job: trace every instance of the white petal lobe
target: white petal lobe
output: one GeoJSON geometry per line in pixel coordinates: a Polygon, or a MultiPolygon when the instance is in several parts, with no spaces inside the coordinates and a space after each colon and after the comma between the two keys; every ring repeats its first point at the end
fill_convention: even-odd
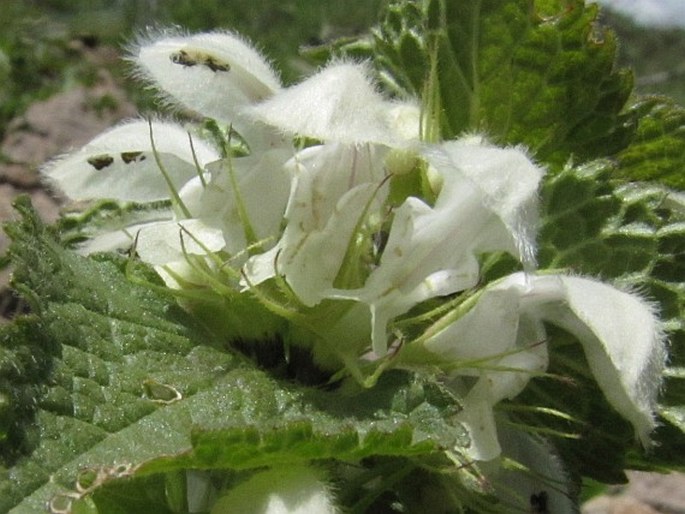
{"type": "Polygon", "coordinates": [[[537,187],[543,173],[519,150],[497,148],[481,141],[468,139],[428,148],[424,152],[440,180],[442,186],[433,207],[411,196],[396,210],[387,243],[378,267],[372,271],[363,288],[356,291],[336,291],[337,297],[355,299],[369,304],[373,318],[373,350],[379,355],[385,355],[387,342],[386,326],[389,321],[424,300],[457,292],[475,286],[479,278],[479,269],[476,257],[479,252],[499,250],[507,251],[530,265],[534,260],[534,246],[537,187]]]}
{"type": "Polygon", "coordinates": [[[273,276],[277,273],[284,275],[292,289],[303,303],[312,306],[324,299],[338,274],[354,231],[362,217],[379,208],[387,191],[380,187],[384,180],[382,162],[384,152],[369,146],[360,147],[338,144],[329,144],[306,149],[297,154],[287,165],[293,176],[292,188],[285,215],[288,223],[277,246],[269,252],[258,255],[248,261],[245,270],[250,283],[256,284],[273,276]]]}
{"type": "MultiPolygon", "coordinates": [[[[358,64],[339,63],[332,65],[301,83],[286,90],[246,111],[255,119],[287,132],[329,141],[352,144],[361,143],[378,143],[389,144],[400,140],[400,135],[406,132],[407,125],[414,126],[408,120],[398,121],[402,116],[401,111],[393,110],[394,104],[385,100],[374,88],[368,77],[369,73],[366,67],[358,64]]],[[[418,137],[418,131],[413,137],[418,137]]]]}
{"type": "Polygon", "coordinates": [[[163,33],[158,38],[150,37],[150,42],[144,42],[134,51],[131,59],[136,63],[140,76],[157,87],[172,101],[206,116],[228,123],[232,122],[242,107],[269,97],[280,88],[280,81],[264,57],[241,37],[229,32],[213,32],[187,36],[163,33]]]}
{"type": "Polygon", "coordinates": [[[142,260],[152,265],[162,265],[173,262],[183,261],[187,255],[205,255],[208,251],[217,252],[226,245],[221,230],[207,226],[202,221],[195,219],[163,222],[143,227],[138,234],[136,249],[142,260]]]}
{"type": "Polygon", "coordinates": [[[498,250],[507,250],[531,268],[535,263],[535,242],[538,220],[537,203],[537,191],[545,171],[533,163],[520,148],[499,148],[489,144],[480,137],[473,136],[429,148],[425,152],[430,162],[445,176],[452,170],[457,170],[472,181],[478,188],[483,205],[498,218],[497,222],[479,244],[480,249],[485,251],[498,250]]]}
{"type": "Polygon", "coordinates": [[[340,512],[335,506],[333,496],[317,470],[299,465],[294,465],[289,467],[277,468],[257,473],[249,479],[230,490],[227,494],[220,498],[212,509],[211,514],[333,514],[340,512]]]}
{"type": "MultiPolygon", "coordinates": [[[[545,320],[559,325],[575,335],[582,344],[589,364],[599,385],[607,399],[620,414],[632,423],[640,440],[647,446],[649,442],[649,435],[655,426],[654,415],[657,398],[667,355],[663,332],[651,306],[636,295],[621,291],[611,286],[590,279],[574,277],[559,277],[565,299],[565,304],[553,303],[541,306],[540,314],[545,320]]],[[[538,281],[542,282],[549,277],[540,277],[538,281]]]]}
{"type": "MultiPolygon", "coordinates": [[[[50,163],[42,171],[46,179],[74,200],[84,200],[109,198],[118,200],[143,202],[167,199],[171,196],[169,186],[155,158],[152,145],[153,140],[160,160],[173,185],[177,190],[198,173],[194,160],[188,132],[180,126],[172,123],[152,122],[152,138],[148,121],[134,121],[116,127],[98,136],[79,150],[50,163]]],[[[200,166],[219,158],[218,152],[198,138],[192,138],[196,157],[200,166]]]]}

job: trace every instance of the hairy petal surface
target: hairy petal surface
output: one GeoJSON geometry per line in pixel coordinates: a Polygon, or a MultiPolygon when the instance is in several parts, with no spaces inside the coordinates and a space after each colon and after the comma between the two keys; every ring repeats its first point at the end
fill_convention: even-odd
{"type": "MultiPolygon", "coordinates": [[[[504,398],[512,398],[520,393],[534,373],[545,371],[547,364],[547,353],[541,321],[557,325],[573,334],[581,343],[593,374],[609,403],[634,426],[637,435],[643,444],[649,444],[649,435],[655,425],[654,413],[666,357],[665,343],[660,324],[651,306],[639,297],[591,279],[556,275],[533,275],[515,273],[488,287],[471,310],[424,343],[426,349],[454,362],[454,376],[475,375],[480,377],[477,383],[466,392],[463,412],[459,415],[472,437],[471,457],[478,460],[489,460],[498,456],[500,449],[491,408],[504,398]]],[[[452,386],[458,389],[463,385],[457,377],[452,386]]]]}
{"type": "MultiPolygon", "coordinates": [[[[566,276],[536,276],[529,280],[526,309],[543,320],[559,326],[574,335],[581,343],[594,376],[607,399],[618,412],[632,424],[641,442],[646,445],[650,442],[649,434],[655,426],[654,412],[667,356],[665,340],[661,325],[652,306],[638,296],[591,279],[566,276]]],[[[521,275],[515,275],[509,280],[521,282],[525,280],[521,275]]]]}
{"type": "Polygon", "coordinates": [[[136,64],[139,76],[162,92],[170,103],[179,104],[200,114],[227,123],[234,122],[243,107],[269,97],[280,89],[280,80],[264,57],[243,38],[230,32],[211,32],[188,36],[165,32],[144,37],[132,53],[131,60],[136,64]]]}
{"type": "Polygon", "coordinates": [[[537,186],[543,174],[520,150],[497,148],[477,139],[442,144],[425,152],[441,183],[441,189],[433,207],[414,197],[410,197],[396,210],[389,237],[378,267],[372,272],[363,288],[355,291],[336,291],[334,295],[358,300],[369,304],[373,320],[373,350],[378,355],[385,355],[387,342],[386,331],[388,322],[424,300],[460,291],[475,286],[479,277],[479,268],[476,257],[479,252],[498,250],[508,251],[525,262],[533,261],[537,186]]]}
{"type": "Polygon", "coordinates": [[[479,243],[481,251],[506,250],[530,268],[535,264],[535,242],[538,225],[538,187],[544,174],[544,169],[534,164],[521,148],[500,148],[490,144],[480,136],[471,136],[427,149],[425,153],[430,163],[444,176],[450,173],[450,169],[457,169],[476,184],[480,191],[483,204],[498,218],[485,238],[479,243]],[[509,245],[503,246],[505,240],[509,240],[509,245]]]}
{"type": "Polygon", "coordinates": [[[377,92],[369,78],[370,73],[366,65],[347,63],[333,63],[315,75],[300,83],[247,110],[252,118],[292,134],[298,134],[323,140],[352,144],[365,143],[398,144],[409,133],[413,132],[413,138],[418,139],[418,111],[407,104],[404,108],[386,100],[377,92]]]}
{"type": "Polygon", "coordinates": [[[304,149],[287,164],[294,180],[285,216],[288,222],[279,243],[270,251],[250,259],[245,267],[246,275],[252,284],[256,284],[281,273],[304,304],[312,306],[321,301],[332,287],[343,261],[352,237],[361,219],[380,209],[386,193],[381,185],[384,179],[382,161],[385,149],[371,145],[359,147],[333,143],[304,149]]]}
{"type": "MultiPolygon", "coordinates": [[[[171,198],[170,187],[156,160],[153,150],[153,143],[165,172],[174,188],[178,190],[189,180],[198,174],[188,132],[177,124],[157,121],[152,123],[152,137],[149,122],[140,120],[122,124],[98,136],[79,150],[55,160],[41,170],[46,179],[74,200],[84,200],[108,198],[125,201],[147,202],[171,198]]],[[[194,153],[200,167],[219,158],[219,154],[214,148],[198,138],[193,138],[194,153]]]]}

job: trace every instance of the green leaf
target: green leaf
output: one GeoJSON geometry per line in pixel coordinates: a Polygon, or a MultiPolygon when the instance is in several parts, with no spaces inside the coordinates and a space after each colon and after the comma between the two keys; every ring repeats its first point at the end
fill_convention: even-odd
{"type": "Polygon", "coordinates": [[[611,484],[627,482],[624,471],[628,466],[627,450],[633,449],[634,453],[639,453],[633,427],[609,405],[590,370],[580,344],[569,334],[553,326],[546,327],[550,353],[549,376],[534,379],[520,396],[516,398],[507,406],[511,416],[517,423],[538,429],[551,440],[558,451],[572,479],[579,481],[581,476],[611,484]],[[562,417],[553,413],[563,413],[562,417]]]}
{"type": "MultiPolygon", "coordinates": [[[[296,388],[280,386],[262,372],[243,368],[230,371],[217,380],[212,387],[160,409],[103,440],[96,446],[66,464],[56,475],[61,488],[54,483],[46,484],[19,506],[33,509],[51,497],[63,502],[72,491],[68,485],[87,470],[100,477],[82,493],[107,498],[110,492],[99,493],[99,488],[119,479],[143,478],[148,485],[153,482],[161,486],[160,477],[172,471],[197,468],[239,470],[323,459],[354,461],[367,457],[384,455],[403,456],[432,454],[465,443],[464,434],[445,420],[455,407],[452,401],[442,393],[436,397],[435,386],[411,380],[408,374],[390,375],[380,389],[346,398],[339,394],[318,392],[316,402],[296,388]],[[365,417],[359,408],[339,409],[345,404],[371,405],[375,416],[365,417]],[[374,410],[379,405],[386,405],[386,410],[374,410]],[[331,413],[323,408],[336,406],[331,413]]],[[[131,498],[140,501],[137,494],[125,491],[131,498]]]]}
{"type": "Polygon", "coordinates": [[[390,3],[375,40],[381,76],[393,91],[425,98],[424,84],[438,89],[438,100],[432,111],[440,116],[442,139],[450,139],[472,131],[484,132],[497,143],[525,144],[538,159],[562,163],[573,153],[579,161],[611,154],[626,146],[633,131],[633,113],[621,113],[632,89],[632,78],[628,72],[614,68],[616,42],[612,32],[597,26],[597,5],[585,6],[582,0],[507,0],[481,0],[470,2],[451,2],[443,0],[401,0],[390,3]],[[431,76],[431,66],[436,66],[435,74],[431,76]]]}
{"type": "MultiPolygon", "coordinates": [[[[663,407],[661,414],[665,426],[656,431],[655,438],[659,446],[646,455],[636,450],[623,457],[608,459],[615,463],[627,459],[623,464],[643,468],[677,468],[681,466],[676,449],[685,446],[685,425],[678,415],[685,404],[685,374],[677,372],[685,365],[685,282],[685,205],[682,194],[659,185],[641,184],[621,184],[611,178],[617,175],[617,164],[607,161],[597,161],[580,167],[570,167],[548,178],[543,187],[543,220],[539,241],[539,260],[542,268],[559,268],[585,275],[598,276],[631,290],[638,291],[654,303],[664,323],[664,329],[670,343],[670,368],[666,370],[665,385],[661,400],[663,407]]],[[[583,470],[587,476],[596,476],[596,465],[583,470]]],[[[588,420],[589,412],[577,414],[578,419],[588,420]]],[[[595,412],[602,412],[602,407],[597,406],[595,412]]]]}
{"type": "Polygon", "coordinates": [[[685,175],[683,171],[685,164],[685,109],[667,98],[647,97],[638,100],[630,109],[639,119],[636,135],[630,146],[619,153],[617,157],[620,164],[617,174],[629,180],[657,181],[680,190],[685,189],[685,175]]]}
{"type": "Polygon", "coordinates": [[[120,202],[113,200],[101,200],[82,212],[74,213],[67,213],[58,220],[60,239],[64,244],[69,246],[85,242],[99,235],[121,231],[135,225],[158,220],[168,219],[172,217],[171,205],[169,201],[160,201],[147,204],[140,204],[129,202],[120,202]]]}
{"type": "MultiPolygon", "coordinates": [[[[670,284],[676,288],[682,281],[683,223],[685,219],[685,209],[680,205],[682,194],[659,186],[644,184],[621,184],[611,180],[616,173],[616,165],[608,161],[596,161],[580,167],[568,167],[558,174],[548,177],[543,186],[542,195],[543,222],[539,239],[539,260],[541,268],[565,268],[588,275],[600,275],[607,279],[621,279],[635,285],[643,285],[647,282],[658,284],[670,284]]],[[[681,308],[676,304],[665,310],[672,316],[681,308]]]]}
{"type": "Polygon", "coordinates": [[[361,390],[352,385],[327,392],[279,382],[227,350],[227,345],[212,338],[177,306],[173,298],[127,280],[125,262],[115,258],[84,258],[60,247],[51,231],[42,226],[25,199],[17,203],[23,219],[7,228],[14,240],[11,252],[15,267],[15,286],[29,299],[34,313],[0,330],[0,428],[5,437],[0,443],[0,457],[6,470],[0,475],[0,512],[41,513],[47,505],[116,512],[143,510],[166,511],[160,503],[171,502],[164,494],[141,495],[135,491],[165,489],[169,474],[190,468],[243,470],[292,462],[328,459],[355,462],[368,457],[389,456],[401,457],[433,455],[468,443],[462,428],[452,420],[459,407],[455,399],[432,379],[403,372],[388,373],[373,390],[361,390]],[[110,481],[129,500],[113,503],[110,494],[89,496],[110,481]],[[72,505],[74,499],[88,493],[88,498],[72,505]]]}
{"type": "MultiPolygon", "coordinates": [[[[28,510],[42,511],[53,493],[62,489],[74,478],[72,465],[94,462],[102,464],[125,461],[124,444],[119,447],[104,444],[121,436],[122,432],[135,426],[142,426],[165,403],[158,398],[146,396],[146,385],[152,381],[176,389],[182,397],[190,397],[212,384],[214,377],[237,365],[236,358],[209,345],[205,335],[171,299],[127,282],[120,266],[105,260],[85,259],[60,248],[49,231],[42,227],[24,199],[18,205],[24,219],[6,229],[14,239],[11,251],[15,267],[14,283],[30,302],[34,314],[4,328],[0,334],[0,390],[6,401],[0,414],[7,436],[0,446],[0,454],[7,471],[0,480],[0,511],[5,512],[33,491],[38,491],[23,504],[28,510]]],[[[134,448],[136,458],[151,457],[162,447],[168,449],[169,441],[151,436],[163,427],[148,425],[150,445],[134,448]]]]}

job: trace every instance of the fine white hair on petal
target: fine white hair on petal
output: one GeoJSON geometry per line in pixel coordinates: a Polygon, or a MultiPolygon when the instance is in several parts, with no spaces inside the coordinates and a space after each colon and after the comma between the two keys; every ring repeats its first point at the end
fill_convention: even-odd
{"type": "Polygon", "coordinates": [[[143,34],[130,49],[130,59],[136,66],[135,74],[157,89],[165,100],[172,105],[181,105],[202,115],[228,123],[233,122],[242,107],[269,97],[281,88],[280,80],[268,61],[243,37],[228,31],[219,31],[189,35],[182,34],[176,31],[167,30],[143,34]]]}
{"type": "Polygon", "coordinates": [[[478,380],[465,396],[464,408],[460,417],[472,437],[471,457],[477,460],[488,460],[496,457],[500,450],[491,410],[497,402],[518,395],[533,375],[546,369],[547,359],[543,322],[557,325],[576,337],[582,346],[590,368],[605,397],[617,412],[632,424],[640,441],[646,446],[650,441],[650,433],[655,426],[654,415],[667,355],[664,332],[653,307],[639,296],[592,279],[559,275],[534,275],[519,271],[487,286],[472,309],[454,322],[424,342],[424,348],[454,362],[455,369],[452,375],[458,386],[460,376],[478,376],[478,380]],[[468,363],[474,360],[479,361],[478,367],[468,363]],[[502,369],[487,369],[491,365],[502,369]]]}
{"type": "Polygon", "coordinates": [[[364,286],[358,290],[330,292],[330,297],[355,299],[369,304],[372,315],[373,351],[381,357],[387,350],[387,323],[417,304],[428,299],[454,293],[476,285],[479,278],[479,269],[476,257],[479,253],[499,250],[508,251],[530,267],[534,265],[534,249],[538,185],[543,173],[520,150],[496,148],[478,139],[464,141],[447,142],[435,147],[426,147],[422,152],[439,177],[441,183],[437,199],[432,207],[416,197],[409,197],[396,209],[386,245],[378,265],[370,274],[364,286]]]}
{"type": "Polygon", "coordinates": [[[611,405],[626,419],[631,422],[641,442],[645,445],[649,444],[649,435],[655,426],[654,414],[667,356],[664,332],[653,306],[639,296],[589,278],[557,275],[533,275],[522,273],[514,273],[492,286],[496,288],[516,288],[521,296],[521,310],[538,319],[561,327],[576,337],[582,346],[589,365],[600,388],[611,405]]]}
{"type": "Polygon", "coordinates": [[[437,146],[428,147],[423,151],[430,163],[444,173],[450,169],[457,169],[476,184],[481,193],[484,206],[498,216],[507,234],[493,233],[491,238],[481,243],[481,251],[504,249],[517,256],[528,269],[533,269],[535,265],[535,244],[538,222],[538,187],[546,170],[535,165],[522,148],[500,148],[489,143],[480,135],[470,135],[459,140],[447,142],[437,146]],[[511,248],[502,248],[502,239],[509,239],[511,248]]]}
{"type": "Polygon", "coordinates": [[[153,265],[162,265],[172,262],[184,260],[186,254],[195,255],[204,255],[208,252],[217,252],[224,248],[225,242],[222,231],[217,228],[209,227],[200,220],[196,219],[184,219],[186,220],[161,222],[145,226],[138,231],[136,250],[142,260],[153,265]]]}
{"type": "Polygon", "coordinates": [[[200,166],[219,158],[219,154],[214,148],[198,138],[194,138],[192,149],[187,131],[178,124],[160,121],[152,122],[152,140],[149,121],[137,120],[124,123],[101,134],[80,149],[48,163],[41,171],[46,180],[73,200],[84,200],[109,198],[118,200],[145,202],[167,199],[171,196],[169,186],[156,160],[152,146],[153,139],[157,154],[174,188],[179,189],[198,173],[195,158],[200,166]]]}
{"type": "Polygon", "coordinates": [[[297,134],[324,140],[351,144],[364,143],[401,144],[406,126],[393,126],[401,112],[397,110],[397,104],[387,101],[376,89],[371,79],[369,67],[364,64],[345,62],[333,62],[325,68],[302,82],[283,91],[269,99],[245,110],[252,118],[291,134],[297,134]]]}
{"type": "MultiPolygon", "coordinates": [[[[610,285],[587,278],[560,276],[559,279],[563,288],[564,303],[544,303],[536,306],[541,318],[565,329],[578,338],[582,345],[590,367],[603,393],[615,409],[632,424],[641,442],[647,446],[650,441],[650,434],[655,426],[654,414],[667,356],[664,331],[652,305],[635,294],[622,291],[610,285]]],[[[540,276],[533,283],[533,290],[547,282],[550,277],[540,276]]]]}

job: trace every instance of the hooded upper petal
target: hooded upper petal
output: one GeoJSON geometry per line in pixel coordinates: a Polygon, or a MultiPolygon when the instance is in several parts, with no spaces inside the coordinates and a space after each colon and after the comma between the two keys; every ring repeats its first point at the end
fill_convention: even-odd
{"type": "Polygon", "coordinates": [[[132,52],[131,60],[136,64],[139,76],[156,86],[171,101],[211,118],[227,123],[234,122],[243,107],[269,97],[280,89],[280,80],[265,58],[240,36],[229,32],[210,32],[188,36],[165,32],[146,36],[132,52]]]}
{"type": "Polygon", "coordinates": [[[170,186],[155,158],[153,150],[153,143],[160,161],[172,187],[178,190],[187,182],[198,174],[195,158],[200,167],[219,158],[219,152],[199,138],[194,138],[191,148],[189,132],[177,124],[165,122],[149,122],[141,120],[125,123],[101,134],[80,149],[51,162],[41,170],[43,175],[70,198],[76,200],[102,199],[106,198],[127,201],[147,202],[171,198],[170,186]]]}
{"type": "Polygon", "coordinates": [[[498,218],[479,242],[480,251],[506,250],[530,268],[535,265],[535,242],[538,224],[538,188],[544,174],[544,169],[534,164],[521,148],[500,148],[490,144],[480,136],[471,136],[455,141],[451,141],[438,146],[427,148],[424,152],[429,161],[440,173],[442,177],[449,175],[451,169],[457,169],[476,185],[483,205],[498,218]]]}
{"type": "Polygon", "coordinates": [[[646,445],[649,441],[649,435],[655,426],[654,413],[667,355],[663,330],[652,306],[635,294],[629,293],[592,279],[567,276],[541,276],[533,278],[529,286],[528,310],[546,321],[560,326],[575,336],[582,345],[589,365],[605,397],[622,416],[632,423],[640,440],[646,445]]]}
{"type": "Polygon", "coordinates": [[[575,336],[581,344],[594,377],[608,401],[623,417],[632,423],[640,440],[646,445],[654,425],[654,413],[666,357],[666,349],[660,324],[651,306],[638,296],[591,279],[556,275],[531,275],[517,272],[487,287],[472,310],[425,342],[425,348],[455,362],[455,375],[478,374],[481,378],[465,395],[464,412],[460,416],[475,441],[475,458],[492,459],[500,453],[492,419],[483,413],[504,398],[511,398],[519,394],[533,373],[543,371],[547,365],[543,331],[539,323],[543,321],[560,326],[575,336]],[[497,366],[510,369],[488,369],[488,363],[479,363],[480,371],[473,363],[474,359],[483,359],[489,355],[497,366]]]}
{"type": "Polygon", "coordinates": [[[418,109],[411,105],[397,104],[387,101],[376,91],[370,79],[368,67],[362,64],[344,63],[334,63],[297,85],[286,89],[269,99],[245,110],[255,119],[286,132],[324,140],[352,144],[365,143],[398,144],[414,130],[413,138],[418,139],[418,109]]]}

